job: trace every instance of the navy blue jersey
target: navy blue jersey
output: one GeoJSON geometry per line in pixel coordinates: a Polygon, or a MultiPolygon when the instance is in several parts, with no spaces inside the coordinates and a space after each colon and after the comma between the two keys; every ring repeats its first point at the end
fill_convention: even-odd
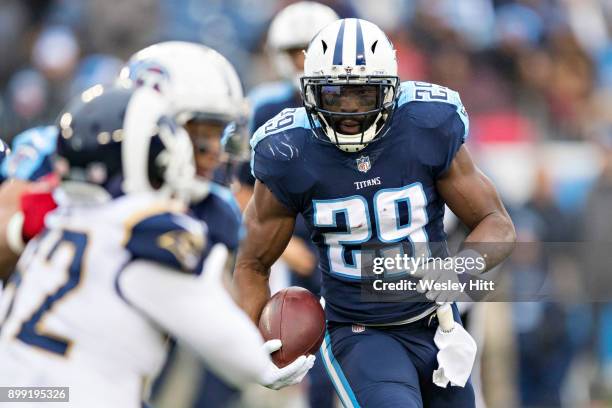
{"type": "Polygon", "coordinates": [[[249,95],[249,99],[252,106],[249,125],[249,135],[253,135],[258,128],[285,108],[293,108],[302,106],[302,101],[299,93],[291,82],[285,81],[283,82],[276,82],[262,85],[254,89],[249,95]]]}
{"type": "Polygon", "coordinates": [[[221,243],[228,247],[228,251],[235,251],[239,244],[242,235],[241,224],[241,216],[239,208],[230,190],[215,183],[210,182],[210,192],[202,201],[191,205],[190,209],[193,216],[198,219],[205,222],[208,227],[208,240],[204,255],[207,256],[210,249],[214,244],[221,243]]]}
{"type": "Polygon", "coordinates": [[[331,321],[378,324],[402,321],[426,312],[432,305],[427,302],[388,303],[363,301],[361,291],[363,247],[383,247],[385,251],[409,251],[415,256],[446,256],[446,249],[443,225],[444,203],[436,190],[435,181],[446,172],[468,133],[468,117],[457,93],[449,89],[426,83],[406,82],[402,84],[395,112],[385,134],[358,153],[345,153],[331,143],[315,138],[304,108],[285,110],[258,129],[251,142],[253,148],[252,169],[254,176],[266,185],[280,202],[291,210],[304,216],[313,241],[318,247],[323,280],[322,293],[326,300],[326,313],[331,321]]]}

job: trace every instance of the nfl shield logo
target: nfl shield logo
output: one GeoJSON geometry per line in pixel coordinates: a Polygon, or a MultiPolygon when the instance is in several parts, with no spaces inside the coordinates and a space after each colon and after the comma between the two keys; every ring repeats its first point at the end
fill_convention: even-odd
{"type": "Polygon", "coordinates": [[[361,172],[365,173],[369,171],[371,167],[369,156],[362,156],[356,159],[357,166],[357,169],[361,172]]]}

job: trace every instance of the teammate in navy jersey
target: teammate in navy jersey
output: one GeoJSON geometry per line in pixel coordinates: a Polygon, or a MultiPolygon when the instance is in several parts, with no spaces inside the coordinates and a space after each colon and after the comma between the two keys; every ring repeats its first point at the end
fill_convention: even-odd
{"type": "MultiPolygon", "coordinates": [[[[321,352],[326,368],[344,406],[393,407],[474,407],[474,392],[467,377],[461,386],[436,387],[432,380],[438,349],[434,340],[438,330],[432,317],[440,302],[456,300],[457,292],[427,291],[424,297],[416,293],[410,302],[363,300],[362,290],[370,280],[361,255],[369,248],[377,248],[379,253],[409,253],[415,257],[448,257],[442,221],[445,203],[471,230],[456,258],[478,257],[486,260],[486,266],[472,272],[479,273],[498,264],[511,252],[515,238],[513,225],[492,183],[476,168],[464,144],[469,130],[469,119],[456,91],[424,82],[399,83],[395,53],[386,35],[373,24],[363,20],[345,18],[325,27],[311,42],[307,51],[302,89],[305,108],[286,109],[261,127],[250,142],[253,148],[252,171],[257,180],[253,199],[244,216],[248,231],[237,260],[234,281],[242,306],[256,322],[268,298],[267,271],[283,250],[292,233],[296,215],[302,214],[318,247],[323,278],[327,331],[321,352]],[[484,253],[478,242],[498,243],[484,253]]],[[[417,276],[436,283],[454,277],[438,269],[435,274],[419,268],[417,276]]]]}

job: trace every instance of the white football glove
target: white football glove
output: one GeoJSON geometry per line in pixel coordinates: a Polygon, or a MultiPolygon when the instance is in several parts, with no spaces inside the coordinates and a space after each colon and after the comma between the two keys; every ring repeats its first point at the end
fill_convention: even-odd
{"type": "MultiPolygon", "coordinates": [[[[303,354],[290,364],[282,368],[278,368],[271,360],[267,369],[261,377],[260,384],[266,387],[274,390],[278,390],[287,386],[294,385],[300,383],[307,373],[313,367],[315,360],[315,355],[304,356],[303,354]]],[[[264,343],[263,348],[266,352],[270,354],[278,350],[282,347],[282,342],[278,339],[273,339],[264,343]]]]}

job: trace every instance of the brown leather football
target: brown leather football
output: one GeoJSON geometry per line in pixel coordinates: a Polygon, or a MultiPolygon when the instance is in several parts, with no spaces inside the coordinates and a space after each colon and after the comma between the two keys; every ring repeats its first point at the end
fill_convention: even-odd
{"type": "Polygon", "coordinates": [[[325,333],[325,315],[318,299],[309,290],[299,287],[289,287],[278,292],[270,299],[263,309],[259,323],[259,328],[265,340],[278,339],[282,340],[282,348],[271,355],[274,363],[279,367],[283,367],[289,364],[302,355],[315,354],[322,343],[325,333]]]}

